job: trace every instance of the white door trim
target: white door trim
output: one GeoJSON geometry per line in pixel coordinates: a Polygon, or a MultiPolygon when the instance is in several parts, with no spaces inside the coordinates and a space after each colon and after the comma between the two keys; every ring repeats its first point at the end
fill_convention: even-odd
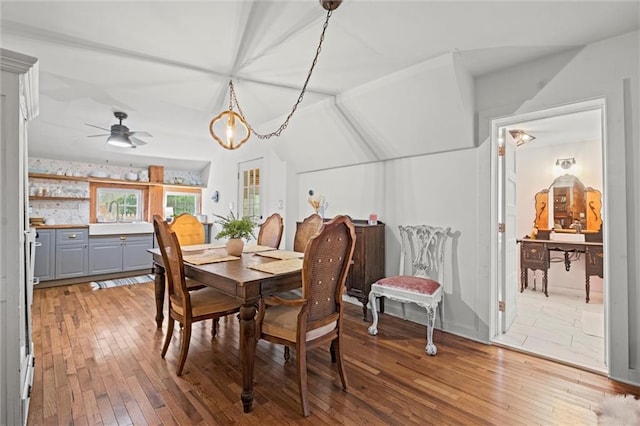
{"type": "MultiPolygon", "coordinates": [[[[498,160],[499,128],[522,122],[547,118],[555,116],[594,110],[601,110],[602,131],[601,140],[602,147],[603,188],[607,187],[607,178],[606,107],[604,97],[541,110],[493,119],[491,123],[491,234],[491,270],[490,291],[492,295],[490,310],[490,340],[494,339],[502,332],[499,320],[498,301],[499,288],[504,271],[499,270],[498,224],[499,216],[499,209],[498,160]]],[[[610,311],[609,306],[608,253],[607,238],[603,238],[603,246],[605,254],[604,265],[605,277],[603,281],[603,297],[605,324],[605,331],[610,320],[609,315],[610,311]]],[[[605,332],[605,362],[610,373],[609,353],[610,336],[605,332]]],[[[609,220],[604,220],[603,225],[603,235],[607,235],[609,220]]],[[[607,195],[603,193],[603,208],[606,209],[604,199],[607,195]]]]}

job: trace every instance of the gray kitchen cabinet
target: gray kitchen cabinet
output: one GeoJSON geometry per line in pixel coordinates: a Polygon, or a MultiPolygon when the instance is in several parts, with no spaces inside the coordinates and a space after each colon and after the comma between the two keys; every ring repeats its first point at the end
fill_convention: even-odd
{"type": "Polygon", "coordinates": [[[35,262],[34,271],[34,276],[39,281],[45,281],[55,279],[55,229],[38,229],[36,236],[35,262]]]}
{"type": "Polygon", "coordinates": [[[147,235],[128,235],[123,244],[123,271],[130,271],[142,269],[149,269],[153,267],[152,255],[147,250],[153,248],[153,234],[149,234],[147,235]]]}
{"type": "Polygon", "coordinates": [[[56,229],[56,236],[55,265],[55,278],[58,279],[78,277],[88,275],[88,228],[71,228],[69,229],[56,229]]]}
{"type": "Polygon", "coordinates": [[[89,274],[91,275],[127,271],[132,271],[152,268],[152,259],[151,255],[147,250],[153,247],[153,234],[139,234],[134,235],[120,235],[92,236],[89,240],[89,274]]]}
{"type": "Polygon", "coordinates": [[[122,272],[122,243],[119,236],[90,236],[89,243],[89,274],[92,275],[118,272],[122,272]]]}

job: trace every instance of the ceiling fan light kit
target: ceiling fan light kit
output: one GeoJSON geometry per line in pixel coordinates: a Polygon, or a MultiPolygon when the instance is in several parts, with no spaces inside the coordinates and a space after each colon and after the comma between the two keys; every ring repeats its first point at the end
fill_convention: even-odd
{"type": "Polygon", "coordinates": [[[248,122],[238,102],[232,80],[229,81],[229,94],[230,98],[229,109],[219,114],[211,120],[209,127],[210,135],[224,148],[230,150],[234,150],[238,148],[248,140],[253,132],[260,139],[269,139],[275,136],[280,136],[281,132],[287,127],[291,118],[302,101],[322,47],[323,42],[328,23],[333,11],[342,3],[342,0],[318,0],[322,7],[327,11],[326,20],[325,20],[316,53],[299,96],[285,120],[276,131],[265,134],[258,133],[248,122]],[[241,126],[243,135],[238,136],[238,122],[241,126]],[[238,108],[238,114],[233,109],[234,105],[238,108]],[[218,122],[222,122],[222,126],[216,126],[218,122]]]}

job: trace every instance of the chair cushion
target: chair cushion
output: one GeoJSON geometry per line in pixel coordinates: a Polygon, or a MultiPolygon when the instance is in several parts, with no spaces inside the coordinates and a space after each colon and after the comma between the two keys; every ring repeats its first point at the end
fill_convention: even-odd
{"type": "Polygon", "coordinates": [[[376,284],[388,287],[397,288],[413,292],[429,295],[433,294],[441,285],[437,281],[424,277],[401,275],[397,276],[387,277],[379,280],[376,284]]]}
{"type": "MultiPolygon", "coordinates": [[[[196,317],[213,313],[224,312],[232,312],[239,309],[241,305],[236,299],[209,287],[198,290],[190,291],[189,293],[191,300],[192,312],[192,316],[196,317]]],[[[176,300],[172,300],[172,309],[180,315],[183,315],[182,305],[176,300]]]]}
{"type": "MultiPolygon", "coordinates": [[[[302,306],[295,306],[280,305],[267,308],[263,319],[261,331],[264,334],[278,337],[292,342],[296,342],[297,318],[302,306]]],[[[335,321],[316,329],[308,331],[306,335],[306,341],[312,340],[318,337],[322,336],[335,329],[337,322],[335,321]]]]}

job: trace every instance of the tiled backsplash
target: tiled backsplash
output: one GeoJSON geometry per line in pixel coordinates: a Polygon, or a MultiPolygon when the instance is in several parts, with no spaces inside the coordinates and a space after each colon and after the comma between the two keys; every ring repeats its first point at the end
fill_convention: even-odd
{"type": "MultiPolygon", "coordinates": [[[[79,181],[30,179],[30,195],[45,195],[41,191],[50,196],[69,197],[69,200],[30,201],[30,217],[43,217],[50,224],[89,224],[89,216],[90,204],[89,200],[75,200],[71,198],[89,198],[89,186],[88,182],[79,181]]],[[[106,164],[98,164],[35,158],[29,158],[29,172],[53,175],[62,174],[86,177],[97,172],[103,172],[106,176],[119,175],[123,178],[129,172],[135,173],[139,176],[148,175],[146,168],[125,167],[106,164]]],[[[184,184],[198,185],[202,183],[202,177],[198,172],[173,170],[164,170],[164,183],[173,183],[176,178],[181,179],[184,184]]]]}

